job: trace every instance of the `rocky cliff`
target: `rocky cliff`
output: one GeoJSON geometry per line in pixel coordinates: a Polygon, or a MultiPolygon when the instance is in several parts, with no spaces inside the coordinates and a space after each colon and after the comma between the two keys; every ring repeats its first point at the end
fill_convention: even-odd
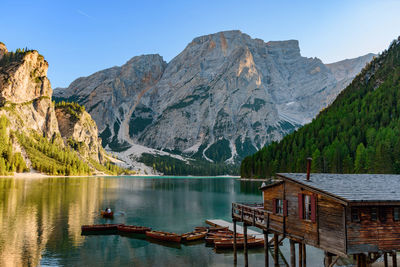
{"type": "Polygon", "coordinates": [[[302,57],[297,40],[267,42],[253,38],[239,31],[227,31],[196,38],[178,55],[167,64],[159,55],[146,55],[135,57],[122,66],[100,71],[88,77],[79,78],[67,88],[55,90],[55,96],[59,99],[76,101],[85,106],[98,124],[104,144],[113,151],[123,151],[137,144],[171,153],[217,161],[233,162],[282,137],[312,119],[320,110],[330,104],[345,86],[372,56],[368,55],[348,62],[326,65],[320,59],[302,57]]]}
{"type": "Polygon", "coordinates": [[[74,104],[68,103],[56,105],[55,110],[60,132],[62,137],[67,140],[67,143],[76,150],[85,158],[89,158],[98,162],[104,162],[104,153],[101,144],[101,140],[98,136],[98,131],[96,123],[86,111],[82,110],[76,109],[74,104]]]}
{"type": "MultiPolygon", "coordinates": [[[[15,52],[8,52],[4,44],[0,42],[0,118],[6,118],[7,123],[2,124],[3,129],[8,135],[12,134],[11,142],[0,140],[0,149],[9,146],[14,147],[15,152],[21,152],[30,167],[30,157],[34,154],[36,163],[32,163],[32,167],[40,165],[47,171],[59,175],[52,165],[60,164],[56,160],[63,160],[67,157],[75,160],[77,165],[76,173],[81,172],[86,168],[79,162],[79,158],[84,161],[89,158],[99,162],[104,162],[103,148],[98,137],[97,126],[88,113],[84,111],[77,113],[72,117],[64,107],[55,108],[52,98],[52,90],[47,75],[48,64],[44,57],[34,50],[23,50],[19,49],[15,52]],[[69,147],[75,148],[78,144],[80,155],[72,156],[68,154],[69,147]],[[46,140],[50,142],[39,147],[34,139],[40,142],[46,140]],[[64,158],[55,160],[52,156],[56,156],[65,153],[64,158]],[[48,155],[48,162],[41,163],[48,155]],[[27,149],[29,153],[25,153],[23,146],[27,149]],[[44,136],[47,139],[39,139],[44,136]]],[[[13,170],[12,165],[11,151],[8,156],[0,155],[0,169],[5,173],[13,170]],[[3,161],[6,166],[1,167],[3,161]]],[[[73,173],[74,169],[67,171],[73,173]]]]}
{"type": "Polygon", "coordinates": [[[50,137],[58,133],[58,125],[53,106],[51,101],[52,91],[47,75],[48,64],[40,54],[35,50],[29,51],[12,52],[8,53],[5,47],[4,52],[0,62],[0,105],[2,108],[0,112],[7,115],[13,129],[21,131],[33,130],[45,136],[50,137]]]}

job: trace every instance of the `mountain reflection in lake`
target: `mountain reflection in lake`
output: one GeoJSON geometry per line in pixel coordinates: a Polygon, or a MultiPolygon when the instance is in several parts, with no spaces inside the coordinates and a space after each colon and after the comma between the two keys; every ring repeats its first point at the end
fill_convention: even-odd
{"type": "MultiPolygon", "coordinates": [[[[231,202],[261,202],[261,193],[258,189],[262,182],[241,182],[232,178],[160,178],[118,177],[108,178],[96,177],[94,178],[64,178],[20,179],[6,178],[0,179],[0,266],[88,266],[215,266],[233,266],[233,254],[229,252],[217,254],[203,243],[191,246],[167,246],[153,242],[148,242],[145,237],[138,238],[113,235],[103,235],[81,236],[81,224],[118,223],[145,225],[155,229],[181,233],[191,231],[195,226],[204,225],[204,220],[215,218],[230,220],[231,202]],[[114,220],[107,220],[100,217],[98,212],[106,207],[111,207],[115,212],[114,220]]],[[[258,250],[249,255],[249,263],[262,265],[264,257],[262,251],[258,250]]],[[[239,267],[243,262],[241,253],[238,260],[239,267]]],[[[312,259],[312,251],[307,255],[312,259]]],[[[322,255],[317,262],[321,263],[322,255]]]]}

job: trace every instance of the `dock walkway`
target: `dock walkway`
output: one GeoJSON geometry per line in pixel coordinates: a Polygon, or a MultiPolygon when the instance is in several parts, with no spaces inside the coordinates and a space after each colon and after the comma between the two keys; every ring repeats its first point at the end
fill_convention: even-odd
{"type": "MultiPolygon", "coordinates": [[[[215,226],[224,227],[228,227],[229,229],[229,230],[233,231],[233,223],[220,219],[209,219],[205,221],[208,225],[215,226]]],[[[260,238],[264,239],[264,235],[261,233],[254,231],[250,229],[247,229],[247,234],[250,235],[257,237],[255,238],[260,238]]],[[[237,224],[236,229],[238,234],[243,234],[243,227],[237,224]]],[[[268,237],[268,241],[272,241],[272,237],[268,237]]]]}

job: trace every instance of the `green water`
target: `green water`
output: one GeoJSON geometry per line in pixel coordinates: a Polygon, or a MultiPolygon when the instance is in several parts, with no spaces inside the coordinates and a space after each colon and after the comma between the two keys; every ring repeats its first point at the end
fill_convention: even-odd
{"type": "MultiPolygon", "coordinates": [[[[144,238],[136,238],[114,235],[81,236],[80,226],[84,224],[111,223],[122,223],[148,226],[154,229],[181,233],[190,231],[196,226],[204,225],[205,220],[214,218],[230,220],[231,202],[261,202],[261,194],[258,189],[260,182],[241,182],[234,178],[154,177],[121,177],[105,178],[86,178],[0,179],[0,266],[176,266],[233,266],[233,256],[231,252],[217,253],[203,243],[192,245],[172,245],[150,242],[144,238]],[[110,206],[116,214],[113,220],[106,220],[99,217],[99,211],[110,206]]],[[[308,266],[322,266],[322,251],[308,248],[308,266]]],[[[263,266],[264,261],[263,249],[252,251],[249,257],[250,266],[263,266]]],[[[281,249],[289,260],[287,243],[281,249]]],[[[239,253],[238,266],[243,265],[243,256],[239,253]]]]}

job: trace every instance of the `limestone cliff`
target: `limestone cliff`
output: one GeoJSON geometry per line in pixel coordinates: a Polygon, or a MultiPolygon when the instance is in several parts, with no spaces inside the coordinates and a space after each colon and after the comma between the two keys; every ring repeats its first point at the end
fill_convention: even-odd
{"type": "MultiPolygon", "coordinates": [[[[19,143],[21,136],[36,136],[37,141],[41,137],[46,137],[54,145],[60,147],[60,151],[69,146],[80,152],[76,156],[85,162],[89,158],[99,163],[104,163],[103,149],[99,138],[96,124],[88,113],[84,111],[74,114],[78,116],[71,117],[71,115],[65,107],[59,107],[56,109],[52,99],[52,89],[49,81],[47,75],[48,64],[44,57],[34,50],[21,50],[19,49],[15,52],[9,52],[4,44],[0,42],[0,116],[7,118],[7,133],[13,132],[19,138],[12,138],[15,153],[21,151],[26,162],[30,165],[29,153],[25,153],[19,143]]],[[[77,163],[77,169],[71,171],[80,172],[86,168],[80,163],[77,163]]],[[[47,171],[57,173],[53,170],[51,165],[46,166],[42,165],[47,171]]],[[[41,148],[35,147],[26,140],[25,145],[30,145],[32,150],[41,148]]],[[[45,152],[41,150],[41,152],[36,152],[36,156],[41,154],[45,152]]],[[[36,162],[41,161],[37,157],[36,162]]],[[[52,164],[58,164],[55,160],[52,164]]],[[[47,156],[51,157],[51,152],[47,156]]]]}
{"type": "Polygon", "coordinates": [[[50,83],[47,77],[48,64],[44,57],[34,50],[30,51],[25,51],[4,53],[0,61],[0,105],[1,107],[0,112],[7,115],[13,129],[21,131],[33,130],[48,137],[51,137],[59,132],[53,105],[51,101],[52,91],[50,83]]]}

